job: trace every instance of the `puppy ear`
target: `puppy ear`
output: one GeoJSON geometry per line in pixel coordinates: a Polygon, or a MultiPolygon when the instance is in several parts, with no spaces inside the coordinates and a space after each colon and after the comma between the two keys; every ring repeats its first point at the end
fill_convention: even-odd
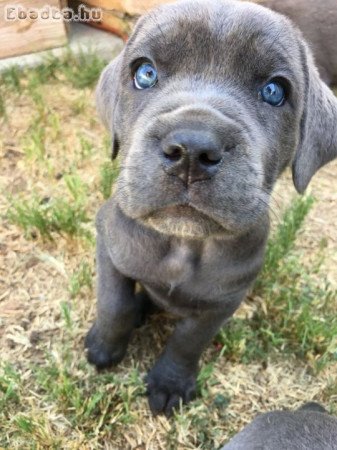
{"type": "Polygon", "coordinates": [[[119,145],[117,134],[117,127],[116,112],[119,99],[120,86],[121,80],[121,71],[123,52],[122,52],[104,69],[100,77],[96,90],[96,105],[98,113],[105,127],[110,131],[112,139],[112,159],[115,159],[118,153],[119,145]]]}
{"type": "Polygon", "coordinates": [[[318,72],[314,64],[312,55],[304,43],[302,55],[305,78],[305,92],[304,107],[301,122],[301,130],[298,147],[292,165],[293,180],[296,188],[299,193],[303,193],[311,179],[318,169],[330,161],[337,157],[337,99],[332,92],[319,77],[318,72]]]}

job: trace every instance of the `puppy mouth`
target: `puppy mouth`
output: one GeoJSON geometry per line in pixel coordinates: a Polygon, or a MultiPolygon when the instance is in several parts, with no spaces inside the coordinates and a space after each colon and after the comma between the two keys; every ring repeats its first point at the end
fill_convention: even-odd
{"type": "Polygon", "coordinates": [[[161,233],[183,238],[198,239],[204,239],[205,237],[229,234],[229,231],[227,230],[212,218],[188,204],[182,204],[180,205],[172,205],[153,211],[141,219],[143,223],[161,233]]]}

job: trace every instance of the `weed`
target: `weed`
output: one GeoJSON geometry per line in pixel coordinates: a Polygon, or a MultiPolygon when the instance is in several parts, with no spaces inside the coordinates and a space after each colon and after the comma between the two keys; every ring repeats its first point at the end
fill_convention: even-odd
{"type": "Polygon", "coordinates": [[[19,393],[20,377],[19,373],[10,365],[8,364],[0,368],[0,410],[2,410],[10,403],[18,403],[20,398],[19,393]]]}
{"type": "Polygon", "coordinates": [[[92,52],[90,54],[81,52],[78,55],[68,52],[64,59],[64,64],[60,66],[60,70],[69,82],[76,88],[82,89],[86,87],[92,87],[97,81],[101,72],[106,65],[106,61],[102,59],[92,52]]]}
{"type": "Polygon", "coordinates": [[[103,147],[105,156],[110,160],[111,160],[112,148],[111,136],[107,134],[105,134],[103,138],[102,147],[103,147]]]}
{"type": "Polygon", "coordinates": [[[28,159],[33,161],[37,160],[40,161],[44,160],[45,154],[45,148],[46,130],[44,125],[39,118],[35,118],[32,123],[27,133],[23,138],[22,148],[25,153],[28,159]]]}
{"type": "Polygon", "coordinates": [[[79,177],[74,175],[69,175],[64,177],[65,182],[72,197],[72,202],[63,198],[40,198],[36,195],[29,200],[25,199],[12,199],[12,204],[8,212],[8,219],[23,229],[28,237],[33,237],[37,230],[43,238],[53,239],[53,233],[66,234],[70,236],[77,236],[82,237],[92,242],[93,238],[91,231],[84,226],[89,223],[90,219],[87,214],[86,201],[86,187],[79,177]]]}
{"type": "Polygon", "coordinates": [[[27,79],[28,77],[28,86],[34,88],[51,81],[56,79],[57,74],[61,67],[63,63],[63,59],[67,57],[66,55],[58,57],[50,53],[43,59],[42,63],[32,69],[27,69],[26,74],[27,79]]]}
{"type": "Polygon", "coordinates": [[[64,181],[76,204],[80,204],[81,205],[85,204],[87,197],[88,187],[81,179],[77,174],[69,174],[64,176],[64,181]]]}
{"type": "Polygon", "coordinates": [[[24,415],[18,415],[15,419],[16,424],[21,431],[31,434],[32,433],[34,429],[34,425],[32,420],[28,417],[24,415]]]}
{"type": "Polygon", "coordinates": [[[0,90],[0,117],[6,117],[6,102],[4,93],[0,90]]]}
{"type": "Polygon", "coordinates": [[[81,150],[81,158],[87,158],[91,156],[94,147],[92,143],[83,136],[80,136],[79,138],[81,150]]]}
{"type": "Polygon", "coordinates": [[[29,88],[29,93],[36,107],[37,114],[38,120],[39,122],[47,117],[48,112],[48,108],[46,104],[40,88],[40,86],[36,87],[29,88]]]}
{"type": "Polygon", "coordinates": [[[109,161],[110,162],[107,162],[103,163],[100,169],[100,185],[99,187],[104,199],[108,199],[111,195],[113,183],[114,183],[118,176],[118,168],[117,163],[113,162],[113,163],[109,161]]]}
{"type": "Polygon", "coordinates": [[[281,223],[277,229],[275,236],[268,242],[263,269],[257,281],[255,288],[255,292],[258,293],[258,290],[268,286],[271,282],[276,281],[279,276],[278,271],[279,265],[283,262],[283,258],[289,254],[295,243],[297,235],[303,224],[304,220],[311,208],[314,202],[313,198],[309,196],[303,198],[299,197],[294,200],[291,207],[285,212],[281,223]]]}
{"type": "Polygon", "coordinates": [[[71,315],[71,311],[69,303],[65,302],[61,302],[61,310],[64,321],[68,330],[71,330],[73,325],[71,315]]]}
{"type": "Polygon", "coordinates": [[[84,288],[92,289],[92,271],[90,265],[86,261],[82,261],[79,266],[78,270],[73,273],[70,279],[69,290],[71,298],[75,298],[84,288]]]}
{"type": "Polygon", "coordinates": [[[18,66],[13,65],[2,72],[0,78],[1,85],[6,85],[7,88],[11,89],[16,92],[20,93],[22,89],[21,80],[23,73],[22,69],[18,66]]]}
{"type": "Polygon", "coordinates": [[[62,129],[59,115],[58,114],[54,112],[55,113],[49,113],[47,120],[49,127],[49,135],[51,140],[54,141],[60,139],[61,135],[61,129],[62,129]]]}
{"type": "MultiPolygon", "coordinates": [[[[323,395],[323,401],[327,403],[330,401],[328,400],[332,398],[336,399],[337,397],[337,381],[335,377],[334,376],[330,382],[329,382],[324,390],[323,395]]],[[[337,415],[337,402],[333,402],[331,406],[331,410],[329,412],[332,414],[337,415]]]]}
{"type": "Polygon", "coordinates": [[[214,363],[211,362],[202,366],[198,374],[197,383],[197,388],[198,392],[202,395],[205,395],[206,385],[206,384],[210,379],[212,376],[214,369],[214,363]]]}
{"type": "Polygon", "coordinates": [[[72,111],[74,115],[79,115],[84,113],[87,107],[87,100],[85,96],[81,96],[73,101],[70,106],[72,111]]]}

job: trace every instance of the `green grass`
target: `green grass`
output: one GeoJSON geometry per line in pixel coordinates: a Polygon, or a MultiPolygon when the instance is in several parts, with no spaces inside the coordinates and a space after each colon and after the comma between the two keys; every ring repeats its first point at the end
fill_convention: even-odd
{"type": "Polygon", "coordinates": [[[304,221],[314,202],[314,199],[310,196],[305,197],[299,197],[295,199],[289,209],[285,211],[282,221],[278,227],[274,236],[268,242],[263,269],[256,283],[255,289],[260,290],[268,287],[270,283],[278,279],[278,274],[277,272],[284,259],[289,253],[293,249],[296,239],[298,233],[302,227],[304,221]]]}
{"type": "Polygon", "coordinates": [[[19,66],[12,66],[7,69],[1,72],[1,85],[6,85],[6,87],[16,91],[16,92],[20,92],[22,87],[21,81],[22,79],[22,71],[19,66]]]}
{"type": "Polygon", "coordinates": [[[47,117],[47,123],[49,127],[49,135],[52,142],[54,142],[62,138],[62,126],[60,116],[58,113],[54,112],[50,112],[47,117]]]}
{"type": "Polygon", "coordinates": [[[0,431],[0,445],[6,446],[11,442],[18,442],[22,439],[24,443],[24,448],[60,448],[62,438],[59,443],[56,436],[58,428],[53,425],[48,409],[44,410],[38,409],[45,405],[52,405],[57,412],[57,421],[63,423],[64,430],[75,428],[89,439],[94,438],[97,434],[105,431],[109,433],[117,431],[122,427],[134,421],[130,409],[137,398],[144,396],[144,383],[137,367],[131,368],[126,376],[110,373],[96,375],[92,370],[89,375],[86,362],[82,359],[78,362],[77,356],[69,345],[65,345],[61,354],[57,357],[53,354],[45,353],[43,364],[31,364],[29,370],[31,376],[22,378],[20,370],[15,368],[15,364],[0,364],[0,422],[6,429],[11,425],[10,441],[0,431]],[[32,389],[39,394],[34,400],[35,408],[27,408],[25,397],[28,389],[32,389]],[[50,426],[53,431],[53,437],[47,434],[50,426]]]}
{"type": "Polygon", "coordinates": [[[85,238],[89,241],[93,242],[93,235],[86,225],[91,222],[91,218],[88,216],[86,204],[86,195],[87,187],[77,175],[69,175],[64,177],[65,182],[69,192],[71,194],[69,200],[62,197],[50,198],[41,198],[36,195],[28,199],[12,199],[7,215],[8,220],[22,228],[28,237],[36,237],[37,232],[43,238],[53,240],[56,234],[85,238]]]}
{"type": "MultiPolygon", "coordinates": [[[[41,409],[43,405],[53,405],[53,415],[63,426],[65,434],[71,429],[75,429],[85,437],[86,443],[100,435],[113,437],[127,432],[129,426],[138,421],[137,410],[146,397],[143,376],[135,363],[124,373],[104,373],[96,374],[88,368],[83,358],[78,361],[78,356],[67,343],[60,354],[45,354],[43,364],[30,364],[29,377],[20,377],[20,369],[14,369],[14,365],[0,364],[0,381],[2,373],[6,372],[6,386],[11,385],[18,390],[15,398],[7,398],[5,406],[0,412],[0,420],[11,429],[11,441],[19,442],[23,440],[25,448],[60,448],[66,441],[65,436],[60,436],[60,429],[53,425],[52,416],[49,416],[49,408],[41,409]],[[34,400],[35,408],[28,408],[24,405],[26,392],[32,389],[39,394],[34,400]]],[[[185,432],[189,433],[191,429],[197,431],[195,444],[206,450],[214,449],[214,441],[223,439],[222,431],[218,426],[220,421],[224,423],[227,417],[227,408],[230,402],[228,397],[219,395],[214,398],[206,393],[203,397],[196,399],[191,409],[182,406],[171,421],[171,425],[165,439],[165,448],[175,450],[178,436],[185,432]]],[[[0,445],[9,445],[6,437],[0,433],[0,445]]]]}
{"type": "Polygon", "coordinates": [[[6,118],[7,107],[6,105],[5,94],[0,89],[0,118],[6,118]]]}
{"type": "Polygon", "coordinates": [[[113,184],[117,178],[118,176],[118,168],[117,163],[109,161],[102,164],[100,170],[100,184],[99,188],[102,195],[105,200],[109,198],[111,196],[113,184]]]}
{"type": "Polygon", "coordinates": [[[75,54],[69,49],[62,56],[56,57],[50,53],[40,65],[34,68],[28,68],[22,69],[16,66],[11,67],[7,69],[0,74],[0,84],[5,86],[15,92],[20,93],[25,90],[33,91],[41,85],[53,81],[59,81],[64,79],[72,86],[78,89],[82,89],[88,87],[93,87],[96,83],[100,74],[108,62],[99,56],[92,50],[75,54]]]}
{"type": "Polygon", "coordinates": [[[71,298],[77,297],[82,290],[86,288],[92,290],[93,283],[93,279],[92,270],[88,262],[82,261],[79,267],[72,275],[70,279],[69,291],[71,298]]]}
{"type": "Polygon", "coordinates": [[[25,154],[29,160],[42,160],[45,158],[46,148],[45,149],[46,130],[44,124],[39,117],[33,119],[32,123],[28,131],[25,135],[22,142],[22,147],[25,154]]]}
{"type": "Polygon", "coordinates": [[[282,221],[268,244],[264,266],[256,282],[251,297],[261,298],[263,303],[259,305],[251,319],[233,318],[217,337],[218,341],[223,345],[222,353],[225,357],[248,363],[254,360],[262,360],[267,361],[270,357],[278,355],[292,355],[307,361],[315,371],[325,367],[327,363],[337,360],[337,317],[335,313],[332,300],[336,297],[337,293],[331,289],[327,282],[318,281],[316,275],[320,260],[311,266],[306,267],[301,263],[300,253],[294,248],[297,235],[313,203],[313,199],[309,197],[296,199],[290,208],[286,211],[282,221]]]}
{"type": "Polygon", "coordinates": [[[1,395],[0,400],[0,410],[4,410],[5,406],[9,404],[17,404],[19,401],[20,377],[20,373],[16,372],[13,366],[9,365],[4,365],[1,372],[0,377],[0,391],[1,395]]]}
{"type": "Polygon", "coordinates": [[[94,146],[92,142],[83,136],[79,136],[80,148],[80,152],[81,158],[87,158],[91,156],[93,152],[94,148],[94,146]]]}
{"type": "Polygon", "coordinates": [[[73,114],[77,116],[85,113],[87,105],[87,98],[86,100],[85,96],[82,96],[78,98],[77,98],[71,103],[70,107],[73,114]]]}
{"type": "Polygon", "coordinates": [[[86,87],[92,87],[96,83],[99,76],[106,64],[106,61],[99,57],[93,52],[90,54],[80,53],[76,56],[71,53],[68,54],[64,63],[61,70],[64,75],[71,85],[79,89],[82,89],[86,87]]]}

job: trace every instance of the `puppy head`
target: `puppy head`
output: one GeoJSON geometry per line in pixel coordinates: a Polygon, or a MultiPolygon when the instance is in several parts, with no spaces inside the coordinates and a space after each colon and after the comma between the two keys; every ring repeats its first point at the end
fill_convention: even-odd
{"type": "Polygon", "coordinates": [[[97,103],[100,114],[113,136],[113,157],[120,151],[121,167],[115,197],[125,214],[164,233],[191,238],[203,238],[210,235],[226,236],[240,234],[260,225],[267,218],[270,193],[276,179],[288,164],[292,164],[294,184],[299,192],[303,192],[314,174],[321,166],[337,156],[337,101],[331,92],[320,80],[311,55],[300,34],[287,19],[260,6],[245,2],[188,0],[158,8],[140,19],[124,50],[102,73],[97,92],[97,103]]]}

